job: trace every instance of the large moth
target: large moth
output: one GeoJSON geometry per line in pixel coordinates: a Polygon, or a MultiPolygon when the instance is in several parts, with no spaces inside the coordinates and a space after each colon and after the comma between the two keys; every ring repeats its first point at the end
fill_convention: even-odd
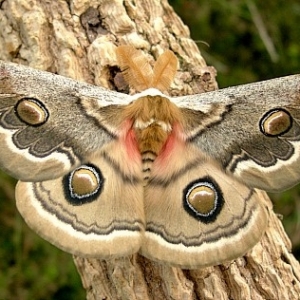
{"type": "Polygon", "coordinates": [[[127,46],[118,47],[119,64],[127,81],[138,93],[129,95],[82,83],[53,74],[10,63],[0,62],[0,167],[19,180],[16,189],[17,207],[29,226],[44,238],[60,248],[76,255],[106,259],[139,253],[153,260],[184,268],[196,268],[218,264],[241,256],[259,241],[268,223],[268,209],[259,200],[255,188],[271,191],[279,191],[287,189],[300,181],[300,76],[296,75],[224,89],[204,94],[172,98],[163,93],[169,88],[177,68],[177,57],[170,51],[165,52],[158,60],[153,68],[139,52],[127,46]]]}

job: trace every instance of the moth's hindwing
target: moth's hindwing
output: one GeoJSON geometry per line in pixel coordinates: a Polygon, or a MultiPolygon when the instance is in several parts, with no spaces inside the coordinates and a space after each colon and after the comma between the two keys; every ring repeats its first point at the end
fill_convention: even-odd
{"type": "Polygon", "coordinates": [[[139,249],[142,242],[145,221],[144,217],[142,180],[137,171],[136,175],[120,165],[121,158],[111,161],[111,157],[115,158],[121,155],[110,155],[118,150],[118,145],[114,145],[105,151],[90,159],[88,163],[77,168],[70,173],[57,179],[40,182],[18,182],[16,189],[17,206],[28,225],[44,238],[63,250],[82,256],[106,258],[118,257],[136,253],[139,249]]]}
{"type": "Polygon", "coordinates": [[[145,240],[140,251],[142,255],[157,261],[164,262],[183,268],[196,268],[220,264],[243,255],[259,241],[268,223],[268,210],[260,201],[254,189],[249,188],[225,173],[212,161],[196,150],[185,149],[184,153],[179,154],[168,160],[168,175],[161,173],[160,166],[154,164],[151,177],[145,191],[145,201],[146,227],[145,240]]]}

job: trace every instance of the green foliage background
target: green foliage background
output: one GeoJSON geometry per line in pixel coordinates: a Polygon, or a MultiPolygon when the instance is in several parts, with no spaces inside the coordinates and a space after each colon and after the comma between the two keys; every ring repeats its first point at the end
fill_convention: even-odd
{"type": "MultiPolygon", "coordinates": [[[[222,87],[272,78],[300,72],[300,33],[299,29],[300,11],[300,4],[298,0],[274,0],[258,1],[234,0],[230,1],[218,0],[173,0],[169,2],[190,28],[192,37],[197,43],[208,64],[213,66],[217,69],[219,86],[222,87]]],[[[71,299],[85,299],[85,294],[82,289],[80,279],[75,269],[71,256],[57,249],[34,234],[25,224],[15,208],[14,197],[14,188],[15,180],[1,172],[0,177],[0,226],[1,230],[0,241],[1,246],[0,251],[0,299],[7,300],[71,299]]],[[[300,189],[297,187],[281,195],[272,195],[276,212],[283,215],[283,222],[293,242],[295,254],[299,253],[300,237],[299,231],[300,221],[300,189]]]]}

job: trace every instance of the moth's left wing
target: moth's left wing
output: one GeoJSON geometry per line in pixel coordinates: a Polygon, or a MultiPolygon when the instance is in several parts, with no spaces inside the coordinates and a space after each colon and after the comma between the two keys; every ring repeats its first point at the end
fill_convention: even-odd
{"type": "Polygon", "coordinates": [[[233,174],[248,185],[268,191],[278,191],[286,189],[300,182],[300,74],[286,77],[224,89],[208,93],[171,99],[181,108],[185,116],[185,131],[187,135],[187,141],[195,145],[203,152],[220,163],[226,171],[233,174]]]}
{"type": "Polygon", "coordinates": [[[15,64],[0,61],[0,167],[15,177],[27,181],[38,181],[51,179],[61,176],[85,161],[88,156],[95,152],[107,143],[119,137],[122,123],[121,114],[123,107],[131,101],[130,96],[80,82],[50,73],[41,71],[15,64]]]}

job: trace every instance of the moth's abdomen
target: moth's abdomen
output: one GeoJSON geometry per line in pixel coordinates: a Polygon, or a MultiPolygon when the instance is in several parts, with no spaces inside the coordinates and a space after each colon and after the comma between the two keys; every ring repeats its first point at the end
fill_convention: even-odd
{"type": "Polygon", "coordinates": [[[158,155],[150,150],[143,152],[142,155],[142,162],[143,170],[142,168],[143,174],[144,185],[146,185],[149,179],[153,162],[154,162],[157,156],[158,155]]]}
{"type": "MultiPolygon", "coordinates": [[[[172,125],[172,131],[166,131],[164,126],[161,128],[156,128],[152,133],[147,136],[150,142],[147,149],[145,147],[141,153],[142,157],[143,169],[143,175],[145,186],[150,178],[157,175],[157,171],[163,174],[168,174],[167,170],[170,158],[174,156],[174,155],[178,150],[183,148],[185,143],[181,138],[181,133],[180,126],[176,123],[172,125]],[[157,137],[161,136],[165,133],[164,139],[161,139],[159,144],[157,137]],[[153,168],[155,164],[156,174],[153,174],[153,168]],[[156,137],[154,140],[153,137],[156,133],[156,137]]],[[[182,156],[177,158],[182,160],[182,156]]]]}
{"type": "Polygon", "coordinates": [[[165,144],[168,137],[168,132],[163,128],[162,124],[159,124],[155,121],[144,129],[136,129],[136,134],[140,152],[142,157],[143,175],[145,185],[149,178],[151,172],[151,168],[153,163],[165,144]]]}

